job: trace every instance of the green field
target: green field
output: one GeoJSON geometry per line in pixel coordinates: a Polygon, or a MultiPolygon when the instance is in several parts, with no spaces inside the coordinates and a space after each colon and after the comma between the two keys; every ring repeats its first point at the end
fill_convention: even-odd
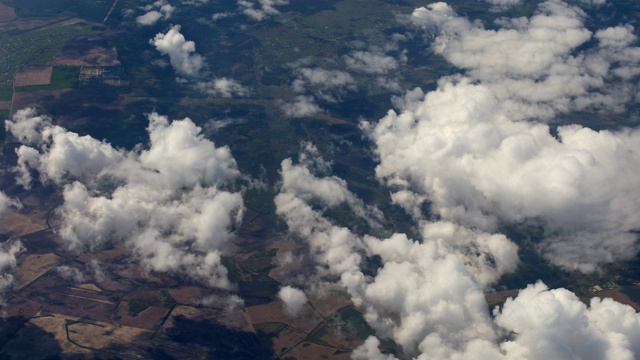
{"type": "MultiPolygon", "coordinates": [[[[15,73],[23,66],[31,66],[44,65],[58,53],[69,40],[82,36],[87,35],[93,32],[90,25],[85,23],[76,24],[28,32],[16,35],[0,34],[0,43],[5,51],[0,53],[0,88],[0,101],[11,100],[13,78],[15,73]]],[[[55,76],[65,77],[65,74],[60,73],[55,76]]],[[[61,84],[60,79],[56,77],[56,81],[61,84]]]]}
{"type": "Polygon", "coordinates": [[[50,84],[44,85],[35,85],[16,87],[14,91],[20,92],[36,90],[53,89],[62,89],[73,88],[77,86],[80,71],[80,67],[68,66],[57,66],[53,68],[50,84]]]}

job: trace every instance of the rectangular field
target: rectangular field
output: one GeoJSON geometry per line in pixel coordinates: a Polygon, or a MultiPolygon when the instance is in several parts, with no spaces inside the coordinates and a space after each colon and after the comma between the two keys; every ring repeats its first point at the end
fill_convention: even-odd
{"type": "Polygon", "coordinates": [[[46,85],[50,84],[52,77],[52,72],[53,68],[50,66],[35,66],[31,67],[26,67],[22,69],[15,74],[14,81],[14,86],[19,87],[35,85],[46,85]]]}

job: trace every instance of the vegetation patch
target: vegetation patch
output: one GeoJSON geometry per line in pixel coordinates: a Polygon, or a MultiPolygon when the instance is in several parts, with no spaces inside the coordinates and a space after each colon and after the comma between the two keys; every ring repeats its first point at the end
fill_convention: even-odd
{"type": "Polygon", "coordinates": [[[80,67],[68,66],[57,66],[53,68],[50,84],[44,85],[33,85],[16,87],[14,91],[19,92],[36,90],[55,89],[65,89],[77,87],[80,71],[80,67]]]}
{"type": "Polygon", "coordinates": [[[141,288],[124,296],[122,300],[127,302],[127,310],[130,315],[134,316],[144,310],[151,306],[155,306],[169,308],[175,304],[175,302],[168,293],[168,292],[164,290],[145,288],[141,288]]]}

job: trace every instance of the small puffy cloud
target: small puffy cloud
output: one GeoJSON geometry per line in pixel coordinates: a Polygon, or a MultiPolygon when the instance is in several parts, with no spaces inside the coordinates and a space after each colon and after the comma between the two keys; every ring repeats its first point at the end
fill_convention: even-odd
{"type": "Polygon", "coordinates": [[[297,76],[292,85],[295,91],[301,93],[306,91],[311,87],[316,87],[321,89],[344,88],[354,89],[354,85],[355,81],[351,75],[343,71],[335,70],[328,70],[320,68],[302,68],[295,71],[297,76]]]}
{"type": "Polygon", "coordinates": [[[80,284],[84,283],[85,279],[83,273],[79,269],[65,265],[62,265],[55,268],[56,273],[62,278],[69,281],[80,284]]]}
{"type": "Polygon", "coordinates": [[[169,19],[176,7],[174,7],[163,0],[160,0],[148,5],[143,8],[147,12],[144,14],[136,18],[136,23],[142,26],[146,26],[155,24],[161,18],[165,20],[169,19]]]}
{"type": "Polygon", "coordinates": [[[399,65],[397,60],[391,56],[373,52],[363,51],[355,51],[343,57],[345,63],[349,69],[371,74],[386,74],[398,68],[399,65]]]}
{"type": "Polygon", "coordinates": [[[276,8],[278,6],[287,5],[289,2],[289,0],[237,0],[237,3],[242,13],[257,21],[260,21],[269,16],[276,15],[280,13],[276,8]]]}
{"type": "Polygon", "coordinates": [[[293,317],[299,315],[308,300],[306,295],[303,291],[290,286],[282,287],[278,293],[278,298],[283,302],[284,310],[287,314],[293,317]]]}
{"type": "Polygon", "coordinates": [[[20,241],[8,241],[0,244],[0,304],[4,303],[5,297],[8,291],[10,291],[13,285],[14,279],[13,275],[10,273],[17,267],[17,255],[24,250],[24,248],[20,241]]]}
{"type": "Polygon", "coordinates": [[[322,112],[322,110],[316,103],[312,96],[307,96],[303,95],[299,95],[294,98],[293,102],[286,102],[281,104],[280,106],[285,115],[289,117],[301,117],[310,116],[322,112]]]}
{"type": "Polygon", "coordinates": [[[158,33],[154,38],[149,41],[161,54],[168,55],[172,66],[178,74],[190,77],[197,77],[204,65],[204,61],[203,57],[196,53],[195,44],[193,41],[187,41],[184,36],[180,33],[181,25],[174,25],[166,34],[158,33]]]}
{"type": "MultiPolygon", "coordinates": [[[[146,150],[140,146],[131,151],[117,150],[110,145],[87,136],[82,137],[52,124],[48,117],[38,122],[14,117],[15,129],[24,129],[19,123],[38,124],[42,130],[40,143],[21,146],[18,150],[19,157],[28,152],[30,160],[19,160],[24,166],[17,170],[39,172],[41,181],[54,183],[62,187],[64,202],[58,211],[62,221],[59,233],[72,249],[92,248],[106,241],[123,243],[148,271],[168,272],[186,276],[210,286],[227,288],[231,286],[226,276],[227,272],[221,262],[221,255],[232,236],[232,227],[240,221],[244,209],[241,194],[224,190],[225,186],[240,176],[236,163],[228,148],[216,146],[201,135],[201,130],[189,119],[170,121],[166,117],[153,113],[149,115],[149,146],[146,150]]],[[[26,176],[18,174],[20,180],[26,176]]]]}
{"type": "Polygon", "coordinates": [[[495,6],[499,9],[503,9],[511,7],[516,5],[520,5],[522,2],[522,0],[486,0],[484,1],[488,3],[495,6]]]}
{"type": "Polygon", "coordinates": [[[234,80],[226,78],[217,78],[210,81],[204,81],[196,83],[196,89],[208,95],[213,97],[217,97],[230,98],[236,96],[247,96],[249,93],[249,89],[243,86],[234,80]]]}

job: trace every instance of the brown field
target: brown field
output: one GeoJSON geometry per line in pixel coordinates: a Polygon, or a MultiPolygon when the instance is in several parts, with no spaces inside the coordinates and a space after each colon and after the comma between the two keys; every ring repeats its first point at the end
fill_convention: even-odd
{"type": "Polygon", "coordinates": [[[46,222],[41,219],[36,218],[30,215],[25,215],[14,212],[10,212],[5,214],[2,220],[2,224],[0,227],[2,233],[9,234],[14,237],[20,237],[47,229],[46,222]]]}
{"type": "Polygon", "coordinates": [[[332,359],[345,359],[345,360],[350,358],[350,353],[345,353],[336,355],[336,349],[330,348],[323,346],[307,342],[303,342],[290,351],[283,355],[283,359],[307,360],[332,359]]]}
{"type": "Polygon", "coordinates": [[[168,291],[172,297],[178,304],[183,305],[192,305],[197,300],[202,298],[207,294],[204,288],[193,286],[183,286],[178,288],[172,289],[168,289],[168,291]]]}
{"type": "Polygon", "coordinates": [[[0,22],[6,22],[11,21],[17,18],[17,16],[13,8],[5,5],[4,4],[0,2],[0,22]]]}
{"type": "Polygon", "coordinates": [[[291,327],[287,327],[280,331],[276,337],[272,338],[274,351],[277,355],[281,355],[303,341],[306,337],[308,335],[291,327]]]}
{"type": "Polygon", "coordinates": [[[87,252],[75,259],[83,263],[90,263],[93,259],[101,262],[108,263],[116,261],[126,257],[127,251],[123,245],[118,244],[111,249],[100,251],[96,253],[87,252]]]}
{"type": "Polygon", "coordinates": [[[47,85],[51,82],[52,69],[54,69],[50,66],[35,66],[31,67],[25,67],[15,74],[14,81],[14,87],[33,85],[47,85]]]}
{"type": "Polygon", "coordinates": [[[119,326],[103,323],[95,323],[77,322],[67,325],[69,337],[70,340],[82,346],[99,350],[107,348],[132,346],[140,347],[139,343],[141,338],[149,338],[152,333],[145,330],[133,327],[119,326]]]}
{"type": "Polygon", "coordinates": [[[302,331],[308,333],[324,320],[321,316],[307,304],[300,314],[294,318],[288,315],[283,312],[283,304],[279,301],[275,301],[270,303],[262,305],[250,306],[245,309],[249,317],[252,324],[280,322],[302,331]]]}
{"type": "Polygon", "coordinates": [[[20,316],[28,319],[34,316],[38,313],[42,306],[36,302],[27,299],[19,296],[14,296],[7,304],[4,309],[3,317],[6,318],[16,316],[20,316]]]}
{"type": "Polygon", "coordinates": [[[87,355],[91,352],[88,350],[78,347],[67,340],[65,324],[68,318],[58,314],[47,315],[33,318],[19,330],[17,336],[2,349],[3,355],[7,355],[10,359],[43,359],[49,356],[55,356],[75,354],[81,353],[87,355]]]}
{"type": "Polygon", "coordinates": [[[22,256],[19,256],[18,263],[18,268],[15,274],[16,280],[16,288],[20,288],[31,282],[53,268],[63,260],[58,256],[51,253],[46,254],[30,254],[22,256]]]}
{"type": "Polygon", "coordinates": [[[170,310],[166,308],[154,306],[150,306],[146,309],[133,316],[130,315],[127,310],[128,306],[128,301],[121,301],[118,310],[119,325],[134,327],[140,329],[152,331],[161,325],[162,321],[170,310]]]}
{"type": "Polygon", "coordinates": [[[49,296],[46,302],[41,303],[46,311],[93,322],[97,321],[106,323],[117,324],[114,314],[114,310],[115,304],[78,295],[61,293],[56,293],[49,296]]]}
{"type": "Polygon", "coordinates": [[[11,101],[0,101],[0,110],[9,110],[11,107],[11,101]]]}
{"type": "Polygon", "coordinates": [[[596,296],[602,299],[607,298],[611,298],[619,302],[633,307],[636,312],[640,311],[640,305],[632,299],[633,291],[628,291],[630,290],[625,287],[621,288],[606,290],[599,292],[596,296]]]}
{"type": "Polygon", "coordinates": [[[85,41],[83,42],[72,42],[65,46],[52,60],[47,63],[50,65],[78,66],[115,66],[119,65],[118,56],[116,48],[111,46],[107,47],[93,44],[89,41],[85,41]]]}
{"type": "Polygon", "coordinates": [[[29,107],[33,107],[41,110],[42,113],[47,113],[43,109],[48,108],[50,104],[59,99],[66,93],[70,92],[72,89],[62,89],[60,90],[40,90],[19,92],[14,94],[13,99],[13,109],[15,110],[29,107]]]}
{"type": "Polygon", "coordinates": [[[508,298],[517,296],[519,292],[519,290],[505,290],[503,291],[499,291],[495,292],[485,293],[485,297],[488,304],[491,305],[498,305],[504,302],[508,298]]]}
{"type": "Polygon", "coordinates": [[[52,253],[56,255],[68,258],[72,257],[73,253],[68,248],[64,240],[50,229],[31,233],[23,236],[21,240],[27,249],[29,253],[36,254],[41,254],[52,253]]]}

